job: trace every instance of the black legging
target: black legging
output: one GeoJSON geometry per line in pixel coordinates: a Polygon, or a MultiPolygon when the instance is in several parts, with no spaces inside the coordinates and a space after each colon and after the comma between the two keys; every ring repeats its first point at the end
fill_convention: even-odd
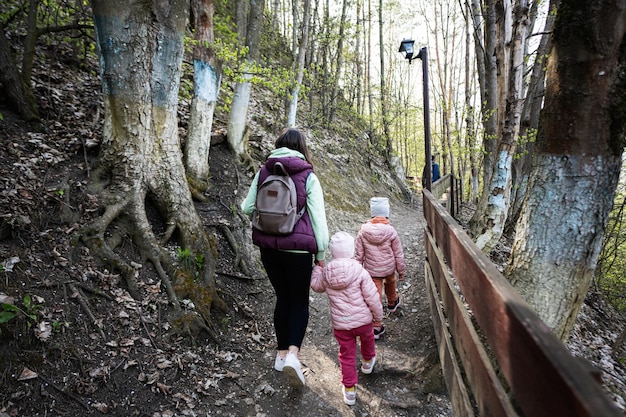
{"type": "Polygon", "coordinates": [[[300,347],[303,341],[309,318],[309,292],[313,262],[312,253],[294,253],[270,249],[261,249],[261,259],[276,294],[276,303],[274,313],[274,324],[276,333],[278,350],[287,350],[290,345],[300,347]]]}

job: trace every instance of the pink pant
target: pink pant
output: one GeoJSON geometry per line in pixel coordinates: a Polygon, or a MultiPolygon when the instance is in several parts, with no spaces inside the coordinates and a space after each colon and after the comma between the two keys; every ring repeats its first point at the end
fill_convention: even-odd
{"type": "MultiPolygon", "coordinates": [[[[373,280],[378,290],[382,304],[383,286],[384,288],[384,292],[387,300],[387,304],[390,305],[394,304],[398,297],[396,286],[396,276],[395,272],[389,276],[381,277],[373,277],[373,280]]],[[[374,328],[379,328],[383,324],[380,322],[374,322],[373,325],[374,328]]]]}
{"type": "Polygon", "coordinates": [[[371,360],[375,355],[375,343],[372,324],[368,324],[351,330],[334,330],[334,334],[339,346],[339,360],[342,373],[342,384],[346,387],[353,387],[358,381],[356,361],[356,354],[357,336],[360,340],[360,346],[361,356],[363,360],[371,360]]]}

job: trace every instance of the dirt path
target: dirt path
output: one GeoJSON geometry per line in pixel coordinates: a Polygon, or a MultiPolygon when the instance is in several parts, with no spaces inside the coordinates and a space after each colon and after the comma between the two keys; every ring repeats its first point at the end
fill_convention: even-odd
{"type": "MultiPolygon", "coordinates": [[[[301,356],[308,385],[297,391],[287,386],[284,375],[273,370],[275,346],[272,318],[275,296],[265,273],[242,274],[238,266],[239,256],[223,236],[225,228],[249,246],[244,251],[252,259],[258,257],[258,248],[252,246],[248,230],[231,209],[242,200],[239,191],[247,188],[225,145],[212,148],[212,181],[208,203],[196,204],[206,228],[218,241],[218,270],[220,291],[231,308],[225,316],[214,316],[220,332],[219,341],[209,340],[204,332],[188,338],[171,331],[166,296],[149,261],[140,268],[138,278],[145,297],[135,301],[127,293],[119,276],[100,269],[88,253],[72,246],[72,231],[89,221],[95,203],[86,193],[85,171],[75,168],[83,162],[82,152],[71,155],[55,169],[47,172],[44,166],[33,164],[34,179],[45,178],[45,184],[32,183],[28,189],[58,190],[67,177],[83,182],[72,191],[74,205],[86,208],[78,224],[66,223],[58,213],[64,206],[45,196],[33,203],[30,199],[7,200],[4,212],[28,213],[38,221],[15,236],[0,241],[0,262],[18,255],[22,261],[11,271],[3,271],[0,293],[12,296],[20,304],[25,294],[35,299],[41,319],[58,325],[47,341],[38,339],[23,316],[1,325],[0,344],[0,416],[38,417],[99,415],[149,417],[199,416],[268,417],[368,416],[373,417],[408,416],[439,417],[452,416],[440,371],[423,279],[423,220],[421,202],[409,205],[391,201],[391,219],[403,242],[408,270],[407,279],[398,285],[403,304],[397,313],[385,319],[386,335],[377,344],[377,364],[372,375],[360,375],[356,406],[343,404],[337,345],[332,334],[327,295],[311,293],[311,317],[301,356]],[[94,323],[85,312],[84,303],[96,319],[94,323]],[[52,257],[57,249],[66,257],[52,257]]],[[[30,182],[18,171],[18,155],[37,155],[36,143],[27,139],[29,135],[20,130],[0,136],[1,149],[20,149],[15,153],[0,152],[4,178],[19,178],[24,183],[30,182]]],[[[353,214],[333,211],[330,218],[331,234],[341,229],[355,235],[362,221],[353,214]]],[[[57,146],[64,143],[52,135],[46,143],[57,146]]],[[[261,270],[250,261],[251,270],[261,270]]]]}
{"type": "MultiPolygon", "coordinates": [[[[259,393],[264,388],[273,393],[266,398],[258,398],[259,416],[370,416],[374,417],[405,416],[453,416],[440,373],[428,304],[424,296],[425,292],[423,266],[423,232],[424,222],[420,200],[417,204],[396,206],[392,204],[391,219],[402,239],[408,271],[406,280],[398,285],[402,307],[395,313],[385,317],[386,335],[377,342],[377,363],[373,373],[369,375],[359,374],[356,405],[348,406],[343,403],[341,391],[341,375],[337,355],[338,347],[332,333],[327,296],[311,292],[311,316],[308,332],[301,353],[307,385],[300,391],[286,386],[283,375],[271,369],[273,362],[273,350],[268,350],[262,359],[267,371],[259,375],[259,393]]],[[[357,230],[347,230],[355,235],[357,230]]]]}

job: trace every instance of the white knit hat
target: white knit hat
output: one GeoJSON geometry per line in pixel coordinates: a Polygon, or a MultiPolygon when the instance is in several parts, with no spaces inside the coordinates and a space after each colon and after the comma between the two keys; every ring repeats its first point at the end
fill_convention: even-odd
{"type": "Polygon", "coordinates": [[[354,240],[353,236],[346,232],[342,231],[336,233],[331,237],[329,246],[333,259],[340,258],[353,258],[355,250],[354,240]]]}
{"type": "Polygon", "coordinates": [[[389,218],[389,199],[384,197],[374,197],[370,199],[370,203],[371,215],[373,217],[380,216],[389,218]]]}

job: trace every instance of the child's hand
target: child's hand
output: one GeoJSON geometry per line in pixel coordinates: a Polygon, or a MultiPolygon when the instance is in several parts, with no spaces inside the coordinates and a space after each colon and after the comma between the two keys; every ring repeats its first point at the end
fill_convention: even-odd
{"type": "Polygon", "coordinates": [[[399,274],[399,281],[404,281],[405,277],[405,276],[401,274],[400,276],[399,274]]]}
{"type": "Polygon", "coordinates": [[[324,260],[316,260],[314,261],[315,265],[319,266],[323,268],[324,266],[324,260]]]}

